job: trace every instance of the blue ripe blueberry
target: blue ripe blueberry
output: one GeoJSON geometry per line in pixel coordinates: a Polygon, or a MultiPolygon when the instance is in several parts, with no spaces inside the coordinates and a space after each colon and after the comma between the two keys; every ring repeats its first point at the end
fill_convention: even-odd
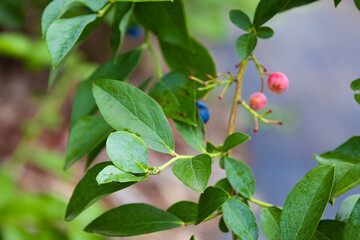
{"type": "Polygon", "coordinates": [[[141,36],[142,34],[142,29],[137,25],[131,25],[133,26],[129,26],[127,30],[127,34],[132,37],[136,38],[141,36]]]}
{"type": "Polygon", "coordinates": [[[210,115],[210,111],[206,104],[205,103],[201,101],[197,101],[196,104],[197,109],[198,107],[199,113],[199,114],[204,123],[204,124],[208,122],[210,115]]]}

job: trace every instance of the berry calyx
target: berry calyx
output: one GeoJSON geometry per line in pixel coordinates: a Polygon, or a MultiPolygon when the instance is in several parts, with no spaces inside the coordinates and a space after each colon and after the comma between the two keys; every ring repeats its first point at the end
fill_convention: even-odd
{"type": "Polygon", "coordinates": [[[267,82],[268,88],[271,92],[277,94],[281,94],[287,90],[289,86],[289,82],[288,79],[285,74],[284,74],[280,72],[277,72],[270,74],[267,82]]]}
{"type": "Polygon", "coordinates": [[[267,104],[267,100],[266,96],[263,93],[259,92],[255,92],[257,93],[253,93],[250,97],[249,102],[250,107],[255,111],[260,110],[265,108],[267,104]]]}

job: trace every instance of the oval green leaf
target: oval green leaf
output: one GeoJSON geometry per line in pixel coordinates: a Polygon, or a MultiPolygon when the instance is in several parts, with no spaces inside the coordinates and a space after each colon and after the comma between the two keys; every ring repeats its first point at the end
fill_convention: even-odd
{"type": "Polygon", "coordinates": [[[217,187],[208,187],[200,196],[200,197],[198,205],[198,212],[195,224],[196,225],[200,223],[204,220],[214,212],[220,207],[230,198],[229,194],[222,189],[217,187]]]}
{"type": "Polygon", "coordinates": [[[328,165],[320,166],[313,169],[302,178],[295,186],[288,196],[284,204],[281,220],[281,225],[280,239],[289,239],[306,240],[311,238],[314,233],[328,202],[329,201],[334,179],[334,166],[328,165]]]}
{"type": "Polygon", "coordinates": [[[133,236],[155,232],[162,231],[184,226],[184,222],[182,220],[170,213],[147,204],[137,203],[135,204],[127,204],[107,211],[92,222],[84,229],[86,232],[102,234],[102,235],[114,237],[124,237],[133,236]]]}
{"type": "Polygon", "coordinates": [[[180,219],[187,225],[193,224],[195,223],[198,211],[198,204],[194,202],[188,201],[181,201],[171,205],[167,211],[167,212],[171,213],[176,216],[180,219]]]}
{"type": "Polygon", "coordinates": [[[212,166],[212,159],[209,155],[205,154],[201,154],[196,156],[192,158],[185,159],[181,159],[176,162],[173,167],[172,170],[175,176],[188,187],[194,190],[199,192],[203,192],[206,188],[211,174],[212,166]]]}
{"type": "Polygon", "coordinates": [[[220,231],[224,233],[228,233],[229,231],[229,229],[225,222],[223,217],[221,217],[219,221],[219,224],[218,224],[220,231]]]}
{"type": "Polygon", "coordinates": [[[46,36],[46,40],[48,48],[52,61],[53,67],[56,67],[64,57],[72,48],[75,44],[79,38],[85,27],[90,23],[96,20],[97,14],[89,14],[71,18],[63,19],[58,19],[53,22],[48,29],[46,36]]]}
{"type": "Polygon", "coordinates": [[[146,147],[142,139],[133,134],[123,131],[111,133],[107,140],[106,145],[107,154],[116,167],[126,172],[133,173],[147,173],[148,153],[146,147]]]}
{"type": "Polygon", "coordinates": [[[97,175],[96,180],[99,184],[104,184],[114,182],[137,182],[142,181],[146,179],[147,175],[143,176],[136,176],[129,173],[125,172],[114,166],[111,165],[106,167],[97,175]]]}
{"type": "Polygon", "coordinates": [[[224,178],[220,180],[215,184],[215,187],[221,188],[222,189],[228,193],[229,195],[232,189],[232,187],[227,178],[224,178]]]}
{"type": "Polygon", "coordinates": [[[343,236],[343,240],[349,240],[360,239],[360,200],[359,198],[352,210],[349,218],[345,226],[343,236]]]}
{"type": "Polygon", "coordinates": [[[360,198],[360,194],[356,194],[348,197],[343,201],[336,215],[336,217],[335,219],[343,222],[347,222],[350,216],[351,212],[354,207],[356,203],[360,198]]]}
{"type": "Polygon", "coordinates": [[[102,185],[99,185],[96,180],[96,176],[107,166],[112,165],[112,162],[104,162],[96,165],[93,168],[89,169],[85,175],[80,181],[75,188],[73,193],[67,206],[65,217],[65,221],[71,221],[76,217],[83,211],[97,201],[106,196],[112,193],[128,187],[136,182],[121,183],[115,182],[102,185]]]}
{"type": "Polygon", "coordinates": [[[66,169],[83,157],[87,154],[91,152],[99,146],[108,136],[113,130],[105,121],[102,116],[84,116],[78,121],[70,131],[67,150],[66,151],[65,162],[64,169],[66,169]]]}
{"type": "Polygon", "coordinates": [[[256,30],[256,34],[259,38],[266,39],[271,38],[274,34],[273,28],[272,30],[270,27],[260,27],[256,30]]]}
{"type": "Polygon", "coordinates": [[[227,137],[224,143],[222,148],[222,152],[226,152],[239,145],[249,140],[250,138],[248,135],[240,132],[236,132],[227,137]]]}
{"type": "Polygon", "coordinates": [[[261,228],[264,235],[265,235],[267,239],[272,240],[279,240],[280,238],[280,225],[281,209],[280,209],[276,207],[268,207],[270,208],[265,208],[261,210],[260,214],[261,224],[261,228]]]}
{"type": "Polygon", "coordinates": [[[206,152],[205,139],[206,136],[204,124],[202,120],[198,114],[197,113],[196,122],[196,126],[195,126],[178,121],[174,120],[174,124],[176,128],[179,132],[183,138],[191,147],[200,152],[206,152]]]}
{"type": "Polygon", "coordinates": [[[42,25],[42,35],[45,36],[47,31],[49,27],[55,20],[59,18],[64,14],[71,8],[74,6],[79,5],[84,5],[88,7],[93,11],[96,12],[100,10],[107,2],[107,0],[54,0],[48,4],[43,13],[41,25],[42,25]]]}
{"type": "Polygon", "coordinates": [[[354,164],[360,163],[360,152],[357,150],[360,149],[360,136],[354,136],[340,146],[333,150],[322,154],[320,155],[314,155],[314,156],[319,163],[320,164],[330,164],[338,162],[346,162],[354,164]]]}
{"type": "Polygon", "coordinates": [[[249,198],[254,195],[255,191],[255,181],[252,173],[250,168],[244,163],[235,159],[231,158],[225,158],[225,167],[226,173],[228,180],[233,187],[245,198],[249,198]]]}
{"type": "Polygon", "coordinates": [[[234,199],[230,199],[225,202],[222,206],[224,220],[232,231],[243,240],[254,240],[258,239],[258,234],[259,230],[257,225],[255,216],[248,206],[242,202],[234,199]]]}
{"type": "Polygon", "coordinates": [[[257,44],[257,39],[256,35],[252,33],[249,33],[247,34],[242,35],[237,39],[236,44],[236,48],[238,55],[239,56],[241,60],[246,60],[255,49],[257,44]]]}
{"type": "Polygon", "coordinates": [[[343,230],[344,232],[345,223],[340,221],[334,220],[321,220],[318,225],[316,231],[321,233],[329,239],[334,240],[342,240],[343,230]]]}
{"type": "Polygon", "coordinates": [[[231,10],[229,14],[230,19],[232,23],[241,29],[247,32],[251,31],[252,25],[251,21],[247,14],[240,10],[231,10]]]}
{"type": "Polygon", "coordinates": [[[141,57],[142,53],[143,47],[139,47],[124,53],[120,55],[114,60],[112,60],[99,67],[90,77],[80,83],[78,86],[75,97],[72,111],[71,116],[71,127],[83,116],[94,114],[97,110],[96,103],[92,93],[92,85],[94,80],[106,78],[115,79],[121,81],[126,80],[136,67],[141,57]]]}
{"type": "Polygon", "coordinates": [[[149,95],[158,102],[167,117],[195,126],[196,124],[195,87],[195,82],[189,79],[188,75],[185,72],[175,71],[169,73],[162,77],[163,78],[150,89],[149,95]]]}
{"type": "Polygon", "coordinates": [[[165,153],[174,154],[174,141],[171,129],[160,106],[149,96],[137,88],[129,84],[114,80],[96,80],[93,85],[93,93],[97,104],[105,120],[115,129],[121,131],[126,129],[140,136],[148,147],[156,151],[165,153]]]}

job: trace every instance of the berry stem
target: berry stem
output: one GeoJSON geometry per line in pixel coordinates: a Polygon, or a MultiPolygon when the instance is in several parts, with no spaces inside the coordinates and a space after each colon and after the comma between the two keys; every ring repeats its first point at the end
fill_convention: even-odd
{"type": "Polygon", "coordinates": [[[161,64],[159,58],[157,54],[150,38],[149,33],[148,31],[145,31],[145,41],[154,60],[156,68],[156,73],[159,80],[161,79],[162,75],[162,69],[161,64]]]}
{"type": "Polygon", "coordinates": [[[228,131],[228,135],[231,135],[234,131],[236,116],[238,106],[239,102],[238,104],[239,99],[241,99],[241,95],[243,80],[244,75],[245,71],[248,61],[248,59],[245,59],[245,60],[241,62],[239,71],[237,76],[236,89],[233,101],[233,103],[229,120],[228,131]]]}
{"type": "Polygon", "coordinates": [[[263,122],[267,124],[273,124],[282,125],[282,122],[280,121],[269,120],[263,117],[269,113],[273,112],[269,110],[267,113],[264,114],[260,114],[254,110],[243,100],[239,100],[239,104],[240,104],[247,110],[257,119],[258,119],[263,122]]]}
{"type": "Polygon", "coordinates": [[[260,92],[263,93],[264,91],[264,70],[261,68],[264,68],[264,66],[260,64],[253,53],[251,54],[251,58],[255,64],[258,71],[260,75],[261,83],[261,88],[260,92]]]}
{"type": "Polygon", "coordinates": [[[282,207],[278,207],[266,202],[261,201],[253,198],[251,198],[247,199],[247,200],[260,206],[264,208],[271,207],[276,207],[282,209],[282,207]]]}
{"type": "Polygon", "coordinates": [[[108,1],[110,2],[106,4],[105,7],[98,11],[97,16],[98,18],[102,17],[106,14],[113,4],[113,1],[108,1]]]}

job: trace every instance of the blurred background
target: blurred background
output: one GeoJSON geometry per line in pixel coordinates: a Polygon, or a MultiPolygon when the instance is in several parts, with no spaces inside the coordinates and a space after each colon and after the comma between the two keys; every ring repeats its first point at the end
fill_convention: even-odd
{"type": "MultiPolygon", "coordinates": [[[[67,171],[62,171],[67,142],[71,107],[77,84],[88,76],[99,65],[111,59],[111,51],[109,46],[110,26],[105,21],[87,40],[71,53],[57,75],[50,73],[50,61],[46,47],[40,33],[40,24],[42,11],[49,1],[41,0],[0,0],[0,236],[0,240],[45,239],[105,239],[101,237],[82,232],[83,227],[96,217],[109,208],[132,202],[146,202],[165,210],[175,202],[182,200],[198,201],[199,194],[185,187],[172,173],[170,168],[160,176],[153,176],[144,182],[111,195],[88,209],[74,221],[69,223],[64,221],[66,205],[76,184],[83,175],[85,163],[81,161],[67,171]]],[[[349,86],[351,81],[360,76],[360,60],[358,56],[360,49],[360,31],[356,27],[360,21],[360,14],[351,1],[344,1],[335,9],[332,1],[322,1],[283,13],[267,24],[275,30],[275,36],[268,40],[259,40],[255,53],[259,61],[267,67],[269,72],[282,71],[288,76],[290,83],[288,91],[282,95],[274,95],[267,91],[268,106],[275,111],[269,118],[284,121],[284,126],[266,126],[261,123],[259,133],[253,133],[254,122],[246,110],[240,109],[238,113],[236,131],[244,131],[253,139],[234,150],[233,156],[246,162],[253,170],[257,185],[256,198],[281,206],[294,185],[312,168],[317,165],[312,156],[335,148],[359,131],[360,111],[349,86]]],[[[230,24],[227,13],[231,9],[241,9],[252,16],[258,1],[234,0],[185,0],[189,30],[208,47],[217,65],[217,72],[236,71],[235,64],[239,61],[235,49],[235,41],[242,32],[230,24]]],[[[217,99],[220,90],[211,94],[206,102],[212,113],[206,127],[208,139],[217,144],[224,142],[234,88],[230,90],[221,102],[217,99]]],[[[217,228],[219,218],[194,227],[187,227],[139,237],[132,239],[189,239],[193,233],[197,239],[231,239],[230,234],[222,234],[217,228]]],[[[130,78],[130,82],[137,86],[155,70],[150,54],[146,51],[138,68],[130,78]]],[[[245,99],[260,88],[260,80],[254,66],[250,64],[245,76],[243,92],[245,99]]],[[[127,33],[121,52],[139,45],[144,41],[141,28],[127,33]]],[[[323,218],[333,218],[344,197],[360,191],[356,188],[336,200],[334,208],[328,207],[323,218]]],[[[177,153],[193,154],[178,132],[174,129],[177,153]]],[[[159,165],[170,158],[151,151],[149,157],[151,165],[159,165]]],[[[210,184],[214,184],[226,174],[215,164],[210,184]]],[[[106,153],[102,152],[97,161],[107,160],[106,153]]],[[[260,209],[252,206],[257,215],[260,209]]]]}

